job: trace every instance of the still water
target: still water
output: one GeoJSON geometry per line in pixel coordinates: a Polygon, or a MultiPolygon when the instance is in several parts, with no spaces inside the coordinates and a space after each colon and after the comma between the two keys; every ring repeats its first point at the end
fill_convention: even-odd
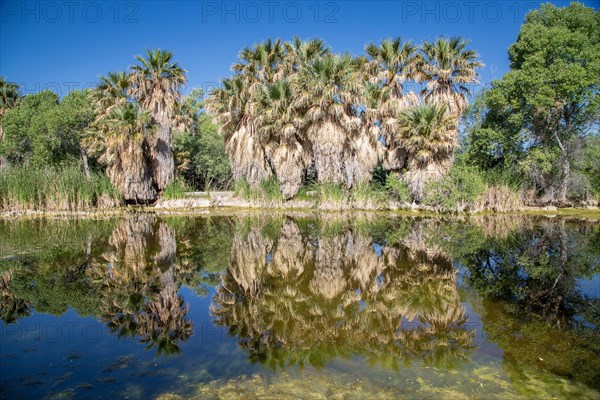
{"type": "Polygon", "coordinates": [[[234,399],[270,398],[345,399],[430,398],[434,399],[579,398],[600,399],[600,225],[595,218],[513,216],[456,218],[403,217],[383,214],[358,215],[252,214],[166,218],[144,213],[108,220],[39,220],[0,222],[0,398],[25,398],[234,399]]]}

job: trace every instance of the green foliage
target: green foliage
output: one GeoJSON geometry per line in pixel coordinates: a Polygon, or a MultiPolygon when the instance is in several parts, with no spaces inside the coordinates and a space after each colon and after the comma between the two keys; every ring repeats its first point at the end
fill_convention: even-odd
{"type": "Polygon", "coordinates": [[[553,132],[564,137],[576,133],[586,125],[597,114],[600,67],[600,26],[598,22],[598,11],[585,7],[579,3],[572,3],[569,7],[561,8],[548,4],[542,5],[540,9],[529,13],[516,41],[509,49],[509,56],[511,63],[511,71],[500,81],[493,86],[509,94],[507,100],[520,102],[517,112],[522,113],[525,124],[531,128],[531,132],[545,141],[554,141],[553,132]],[[540,131],[535,128],[550,127],[558,121],[572,125],[565,129],[555,127],[548,132],[540,131]],[[560,114],[552,113],[558,101],[560,114]]]}
{"type": "Polygon", "coordinates": [[[510,169],[504,168],[502,169],[498,169],[482,170],[481,173],[484,180],[489,186],[495,186],[499,187],[504,186],[509,188],[513,191],[518,191],[522,189],[523,185],[523,176],[517,171],[510,169]]]}
{"type": "Polygon", "coordinates": [[[26,163],[35,167],[56,166],[74,162],[80,158],[80,140],[83,133],[90,125],[94,118],[91,98],[87,92],[81,91],[73,91],[59,102],[58,96],[49,90],[25,96],[19,105],[6,113],[2,120],[5,138],[0,144],[0,155],[5,157],[12,164],[26,163]]]}
{"type": "Polygon", "coordinates": [[[529,177],[529,185],[535,190],[543,190],[551,185],[550,179],[560,174],[558,163],[560,158],[560,153],[557,147],[545,149],[538,147],[529,150],[523,159],[518,163],[518,167],[529,177]]]}
{"type": "Polygon", "coordinates": [[[396,174],[391,173],[386,177],[385,184],[385,189],[390,196],[396,200],[400,202],[410,202],[411,198],[410,191],[407,184],[396,174]]]}
{"type": "Polygon", "coordinates": [[[452,209],[476,200],[485,190],[486,186],[480,172],[475,168],[466,166],[454,165],[446,176],[439,181],[428,183],[425,188],[425,195],[422,204],[438,207],[445,209],[452,209]]]}
{"type": "Polygon", "coordinates": [[[103,173],[92,173],[89,180],[77,166],[69,166],[58,168],[47,167],[40,168],[16,166],[7,168],[0,173],[0,209],[9,210],[84,210],[99,206],[116,205],[119,201],[118,193],[103,173]]]}
{"type": "Polygon", "coordinates": [[[564,201],[563,195],[574,175],[570,164],[577,164],[577,150],[590,127],[597,123],[600,112],[600,35],[599,12],[575,2],[562,9],[548,3],[529,13],[516,41],[508,50],[511,70],[500,79],[493,82],[490,89],[483,92],[467,114],[467,136],[464,141],[467,163],[485,170],[496,169],[511,170],[513,175],[522,175],[529,187],[548,194],[557,195],[557,200],[564,201]]]}
{"type": "Polygon", "coordinates": [[[487,127],[478,127],[469,132],[466,144],[465,161],[471,165],[486,170],[497,168],[504,168],[513,164],[515,160],[521,156],[520,141],[502,131],[487,127]]]}
{"type": "Polygon", "coordinates": [[[204,112],[204,104],[201,99],[203,94],[200,89],[195,89],[183,99],[182,110],[189,119],[186,129],[182,131],[175,131],[173,137],[173,145],[177,163],[178,175],[184,179],[188,186],[194,189],[207,190],[215,189],[219,190],[228,189],[230,185],[230,170],[229,161],[225,149],[224,141],[211,117],[204,112]]]}
{"type": "Polygon", "coordinates": [[[587,183],[591,191],[593,192],[596,199],[600,199],[600,135],[587,137],[585,142],[584,147],[580,155],[578,162],[575,167],[587,178],[587,183]]]}
{"type": "Polygon", "coordinates": [[[186,183],[180,179],[175,179],[164,189],[163,194],[164,199],[173,199],[184,198],[186,192],[190,191],[190,190],[186,183]]]}

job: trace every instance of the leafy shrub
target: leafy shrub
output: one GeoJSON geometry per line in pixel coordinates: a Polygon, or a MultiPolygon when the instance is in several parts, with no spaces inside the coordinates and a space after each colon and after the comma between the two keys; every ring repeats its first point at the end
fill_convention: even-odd
{"type": "Polygon", "coordinates": [[[173,143],[178,175],[184,179],[186,183],[190,188],[209,191],[210,189],[223,190],[229,188],[231,176],[229,161],[225,152],[223,139],[215,129],[206,128],[202,133],[175,132],[173,138],[173,143]]]}
{"type": "Polygon", "coordinates": [[[385,184],[385,189],[391,197],[400,202],[410,202],[411,198],[410,191],[407,184],[401,180],[399,176],[395,174],[391,173],[386,177],[385,184]]]}
{"type": "Polygon", "coordinates": [[[600,200],[600,134],[587,138],[584,149],[582,150],[581,155],[578,159],[578,161],[574,167],[580,171],[587,178],[586,181],[588,190],[594,195],[597,200],[600,200]]]}
{"type": "Polygon", "coordinates": [[[424,204],[445,209],[449,209],[456,208],[474,201],[485,191],[486,187],[485,183],[480,173],[476,168],[465,166],[454,165],[446,176],[442,180],[435,182],[431,182],[425,186],[424,204]]]}

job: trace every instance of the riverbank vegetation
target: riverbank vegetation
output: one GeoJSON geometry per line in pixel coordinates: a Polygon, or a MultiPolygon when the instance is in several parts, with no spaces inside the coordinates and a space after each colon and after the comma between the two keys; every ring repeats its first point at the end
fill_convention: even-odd
{"type": "Polygon", "coordinates": [[[18,85],[0,79],[0,164],[2,208],[71,209],[129,204],[153,204],[157,199],[185,197],[188,191],[235,190],[241,197],[266,205],[317,197],[321,202],[371,209],[394,201],[404,208],[415,204],[439,210],[516,210],[524,206],[557,205],[596,205],[600,196],[600,139],[599,132],[600,44],[599,12],[576,3],[562,9],[548,4],[528,14],[515,43],[508,50],[510,71],[486,87],[479,87],[477,71],[484,64],[467,40],[457,37],[443,37],[419,44],[399,37],[365,45],[364,55],[337,54],[320,39],[284,41],[272,38],[242,50],[230,76],[206,98],[199,88],[182,95],[188,74],[167,50],[150,50],[126,71],[107,73],[92,90],[74,91],[61,99],[50,91],[21,96],[18,85]],[[42,189],[37,179],[49,174],[66,185],[42,189]],[[77,168],[83,180],[74,179],[77,168]],[[65,202],[65,192],[75,193],[65,202]],[[25,180],[12,178],[31,174],[25,180]]]}

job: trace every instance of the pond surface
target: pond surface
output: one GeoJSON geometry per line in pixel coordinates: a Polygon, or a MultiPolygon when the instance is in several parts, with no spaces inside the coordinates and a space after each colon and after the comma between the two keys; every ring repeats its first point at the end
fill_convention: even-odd
{"type": "Polygon", "coordinates": [[[285,398],[332,399],[414,398],[579,398],[600,399],[600,225],[597,219],[508,216],[453,219],[402,217],[388,214],[307,216],[300,214],[253,214],[161,218],[147,213],[106,220],[39,220],[0,222],[0,398],[121,398],[138,399],[285,398]]]}

